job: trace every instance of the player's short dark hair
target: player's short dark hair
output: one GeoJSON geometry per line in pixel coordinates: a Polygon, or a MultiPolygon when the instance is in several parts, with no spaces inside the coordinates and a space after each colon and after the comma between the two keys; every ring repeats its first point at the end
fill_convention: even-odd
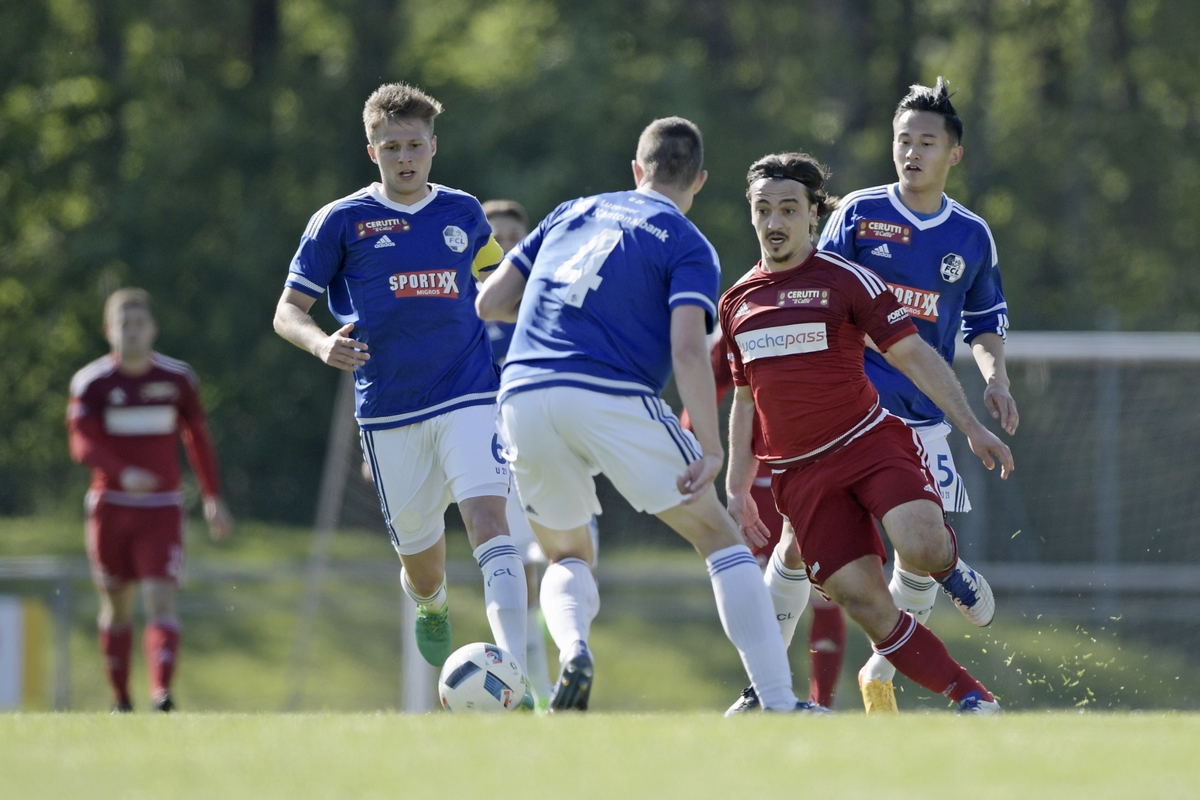
{"type": "Polygon", "coordinates": [[[493,199],[483,203],[482,208],[485,215],[489,220],[495,217],[508,217],[514,219],[525,228],[529,227],[528,215],[524,207],[518,201],[503,199],[493,199]]]}
{"type": "Polygon", "coordinates": [[[918,84],[911,85],[909,92],[899,103],[894,114],[894,120],[906,111],[920,111],[938,114],[943,117],[946,129],[954,145],[961,143],[963,135],[963,123],[950,100],[951,94],[948,90],[948,84],[942,76],[938,76],[934,88],[918,84]]]}
{"type": "Polygon", "coordinates": [[[646,127],[639,137],[636,155],[636,159],[644,171],[645,179],[685,189],[689,188],[696,179],[703,166],[703,142],[700,130],[693,122],[680,117],[668,117],[655,120],[646,127]]]}
{"type": "Polygon", "coordinates": [[[747,175],[747,198],[750,198],[750,188],[756,181],[764,179],[783,179],[797,181],[805,187],[809,203],[816,206],[819,217],[823,217],[838,207],[838,198],[827,193],[824,187],[830,176],[830,170],[806,152],[789,152],[766,155],[752,164],[747,175]]]}
{"type": "Polygon", "coordinates": [[[386,122],[405,119],[420,119],[428,124],[432,133],[435,119],[443,110],[442,104],[430,95],[419,88],[405,83],[404,82],[383,84],[372,93],[365,103],[363,114],[363,120],[368,139],[371,140],[375,130],[386,122]]]}
{"type": "Polygon", "coordinates": [[[104,321],[106,322],[113,313],[119,309],[129,307],[143,308],[153,316],[153,312],[150,294],[144,289],[132,287],[116,289],[107,297],[104,308],[104,321]]]}

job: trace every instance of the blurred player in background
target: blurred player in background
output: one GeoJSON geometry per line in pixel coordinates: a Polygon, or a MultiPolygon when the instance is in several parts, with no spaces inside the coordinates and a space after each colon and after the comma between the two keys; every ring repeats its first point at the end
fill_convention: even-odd
{"type": "MultiPolygon", "coordinates": [[[[944,194],[949,170],[962,159],[963,124],[952,105],[944,80],[939,77],[934,88],[915,84],[898,105],[893,122],[893,160],[898,182],[859,191],[846,197],[825,228],[818,246],[876,271],[908,312],[922,338],[952,364],[960,328],[986,383],[983,404],[1010,436],[1017,430],[1018,415],[1005,367],[1004,338],[1009,323],[994,240],[984,220],[944,194]]],[[[882,406],[908,424],[920,436],[931,471],[937,479],[946,511],[967,512],[971,507],[962,478],[956,469],[947,438],[951,428],[942,410],[879,352],[868,348],[865,360],[866,373],[878,391],[882,406]]],[[[897,557],[889,587],[896,604],[924,624],[930,615],[938,589],[935,580],[897,557]]],[[[897,711],[893,682],[895,668],[883,657],[875,654],[858,674],[867,713],[893,713],[897,711]]],[[[985,625],[991,618],[972,620],[985,625]]]]}
{"type": "Polygon", "coordinates": [[[100,646],[115,699],[114,712],[133,711],[128,685],[132,644],[134,585],[140,582],[146,621],[143,640],[154,709],[167,712],[175,708],[170,689],[181,643],[177,599],[184,564],[183,513],[177,438],[182,438],[188,459],[200,485],[204,513],[213,540],[221,540],[229,534],[233,522],[220,495],[217,464],[200,401],[196,375],[187,364],[153,351],[158,331],[147,291],[127,287],[110,294],[104,308],[104,333],[112,352],[81,369],[72,379],[67,420],[71,455],[76,462],[92,468],[92,482],[87,497],[87,550],[100,602],[98,621],[100,646]]]}
{"type": "Polygon", "coordinates": [[[656,515],[696,547],[707,562],[721,619],[767,709],[809,711],[790,691],[790,670],[758,566],[710,485],[722,466],[713,378],[704,334],[713,326],[720,273],[716,252],[685,215],[705,181],[701,134],[694,124],[677,117],[653,121],[639,137],[633,169],[636,189],[564,202],[510,253],[482,291],[476,305],[481,318],[518,321],[501,382],[501,428],[524,508],[550,561],[543,578],[540,600],[549,630],[560,651],[561,670],[550,704],[551,710],[587,709],[595,669],[588,645],[590,626],[599,608],[599,594],[590,566],[593,555],[587,520],[600,511],[593,476],[603,471],[634,508],[656,515]],[[684,431],[669,407],[658,397],[673,369],[681,398],[691,414],[695,435],[684,431]]]}
{"type": "MultiPolygon", "coordinates": [[[[810,674],[810,702],[826,708],[833,707],[846,641],[846,626],[841,609],[833,602],[819,593],[810,597],[808,577],[801,572],[788,577],[776,567],[769,568],[773,551],[780,540],[785,522],[776,507],[771,490],[771,467],[761,462],[750,491],[756,502],[760,517],[769,534],[766,544],[751,547],[751,551],[764,571],[764,580],[774,604],[786,647],[790,646],[796,627],[806,604],[812,609],[813,617],[809,632],[810,674]]],[[[710,356],[716,384],[718,406],[733,384],[727,342],[719,327],[711,339],[710,356]]],[[[747,688],[726,714],[737,714],[748,703],[752,709],[757,702],[752,688],[747,688]]],[[[680,418],[681,424],[690,431],[690,419],[685,409],[680,418]]]]}
{"type": "Polygon", "coordinates": [[[437,145],[433,122],[443,106],[418,88],[401,83],[381,85],[367,100],[364,111],[368,155],[379,168],[380,181],[322,208],[311,218],[292,263],[273,321],[278,334],[335,368],[355,373],[356,409],[364,455],[370,465],[388,532],[402,562],[402,586],[418,605],[416,635],[419,650],[428,662],[440,667],[453,650],[445,582],[444,512],[450,502],[457,502],[483,577],[487,615],[497,644],[525,664],[527,590],[523,566],[505,520],[510,477],[495,430],[495,402],[499,381],[484,325],[475,314],[476,278],[499,263],[503,255],[477,200],[470,194],[427,182],[437,145]],[[329,307],[341,328],[327,335],[307,312],[327,289],[329,307]]]}
{"type": "Polygon", "coordinates": [[[727,337],[735,394],[730,420],[729,508],[748,540],[761,545],[769,539],[750,491],[761,461],[771,466],[774,501],[788,522],[767,571],[803,586],[803,572],[863,627],[875,650],[915,682],[958,703],[960,713],[988,714],[1000,711],[991,693],[952,658],[935,635],[894,604],[881,568],[886,554],[874,521],[879,519],[901,558],[932,576],[972,621],[990,621],[995,604],[988,584],[959,558],[953,532],[946,524],[940,496],[915,433],[880,406],[878,394],[864,373],[863,354],[867,337],[967,433],[972,449],[990,469],[999,459],[1004,478],[1013,467],[1010,450],[975,419],[951,369],[920,337],[906,310],[875,274],[839,256],[814,250],[812,239],[819,219],[837,202],[823,191],[828,171],[805,153],[768,155],[750,166],[747,194],[762,253],[760,262],[720,298],[721,327],[727,337]]]}
{"type": "MultiPolygon", "coordinates": [[[[524,514],[516,491],[510,493],[506,510],[509,529],[524,565],[527,588],[527,658],[526,671],[539,709],[544,709],[548,703],[551,687],[548,669],[544,635],[539,617],[538,592],[538,568],[546,559],[524,514]]],[[[515,200],[496,199],[483,202],[482,208],[498,245],[506,254],[529,233],[528,216],[523,206],[515,200]]],[[[515,324],[493,321],[486,323],[496,365],[502,368],[515,324]]]]}

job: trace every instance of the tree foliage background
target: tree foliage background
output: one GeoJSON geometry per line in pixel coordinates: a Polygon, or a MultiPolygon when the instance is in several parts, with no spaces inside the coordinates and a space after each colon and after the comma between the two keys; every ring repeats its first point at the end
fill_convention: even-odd
{"type": "Polygon", "coordinates": [[[1014,328],[1089,329],[1104,315],[1126,329],[1200,330],[1200,279],[1194,266],[1200,235],[1200,4],[1185,0],[567,0],[9,0],[0,4],[0,513],[22,513],[78,501],[86,475],[67,460],[63,417],[70,374],[106,349],[99,330],[102,298],[117,285],[140,284],[155,294],[163,351],[191,362],[201,376],[231,504],[243,516],[299,521],[310,519],[337,374],[274,335],[270,321],[291,254],[308,217],[319,207],[374,180],[360,120],[362,101],[379,82],[403,80],[421,84],[445,102],[433,179],[480,196],[518,198],[536,218],[567,198],[627,186],[635,136],[655,116],[683,114],[703,127],[711,177],[691,216],[717,246],[729,284],[757,258],[743,199],[745,168],[766,151],[804,149],[829,162],[838,194],[894,179],[889,153],[891,111],[908,84],[947,75],[966,126],[964,164],[953,171],[949,193],[988,219],[998,242],[1014,328]]]}

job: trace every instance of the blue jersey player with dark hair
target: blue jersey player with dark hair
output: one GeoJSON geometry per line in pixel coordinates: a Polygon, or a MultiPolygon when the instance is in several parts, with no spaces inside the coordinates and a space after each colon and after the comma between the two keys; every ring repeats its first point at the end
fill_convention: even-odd
{"type": "Polygon", "coordinates": [[[549,705],[552,710],[586,710],[595,670],[587,638],[600,601],[590,566],[593,553],[588,521],[600,509],[592,477],[602,471],[635,508],[656,515],[694,545],[706,559],[722,621],[767,709],[812,711],[792,694],[790,669],[758,565],[711,486],[725,456],[718,432],[714,382],[705,337],[714,324],[721,269],[714,249],[685,215],[705,180],[701,134],[692,122],[675,117],[653,121],[640,136],[633,168],[637,189],[572,200],[561,205],[513,250],[483,288],[476,305],[481,317],[517,322],[502,375],[501,428],[524,509],[550,562],[542,579],[541,606],[563,665],[549,705]],[[685,431],[659,395],[672,372],[696,434],[685,431]]]}
{"type": "MultiPolygon", "coordinates": [[[[939,76],[935,88],[915,85],[898,106],[893,121],[892,151],[898,182],[848,194],[824,229],[818,247],[864,265],[880,276],[907,310],[922,338],[952,363],[959,331],[969,345],[987,385],[983,403],[1008,434],[1016,433],[1018,415],[1005,367],[1004,340],[1009,321],[994,241],[986,221],[943,193],[950,168],[962,160],[962,122],[950,101],[945,81],[939,76]]],[[[939,482],[946,511],[967,512],[971,506],[947,442],[950,426],[941,410],[877,350],[866,350],[865,371],[879,393],[883,407],[909,424],[920,436],[931,471],[939,482]]],[[[909,568],[897,557],[890,589],[897,605],[924,623],[933,607],[938,585],[927,574],[909,568]]],[[[882,656],[874,655],[858,676],[868,713],[895,713],[896,705],[892,680],[896,669],[882,656]]],[[[991,616],[973,621],[983,626],[991,622],[991,616]]]]}
{"type": "Polygon", "coordinates": [[[381,181],[327,205],[313,216],[292,261],[275,317],[275,331],[331,366],[355,373],[356,409],[364,455],[374,480],[390,538],[402,561],[402,585],[418,606],[417,643],[425,659],[439,667],[452,651],[445,578],[444,513],[450,501],[457,502],[483,576],[487,613],[497,644],[525,664],[526,588],[523,566],[505,520],[511,478],[495,433],[495,405],[499,381],[485,327],[475,313],[476,280],[495,268],[503,256],[478,201],[469,194],[427,182],[437,144],[432,128],[442,105],[419,89],[402,83],[383,85],[368,98],[364,111],[369,156],[379,167],[381,181]],[[307,313],[317,298],[328,290],[329,307],[341,328],[327,335],[307,313]]]}

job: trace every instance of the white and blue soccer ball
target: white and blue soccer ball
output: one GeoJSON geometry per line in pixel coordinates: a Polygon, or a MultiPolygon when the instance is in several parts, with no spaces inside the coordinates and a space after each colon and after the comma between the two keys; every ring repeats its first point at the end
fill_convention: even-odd
{"type": "Polygon", "coordinates": [[[438,692],[443,708],[449,711],[501,712],[514,710],[521,705],[526,691],[526,679],[522,668],[512,655],[494,644],[474,643],[462,647],[452,653],[443,666],[438,682],[438,692]]]}

